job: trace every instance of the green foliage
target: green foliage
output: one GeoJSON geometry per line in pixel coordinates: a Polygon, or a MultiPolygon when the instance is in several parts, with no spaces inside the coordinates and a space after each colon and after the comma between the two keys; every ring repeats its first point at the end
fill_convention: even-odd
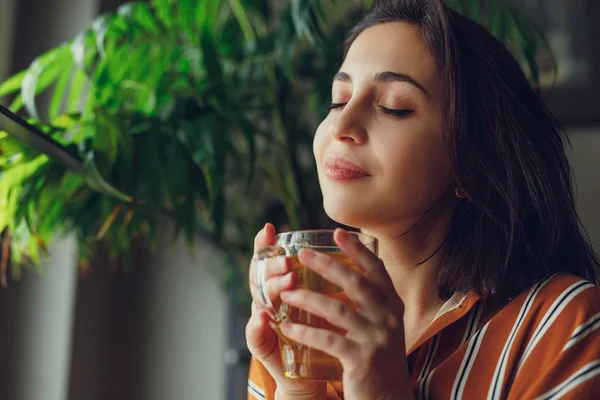
{"type": "MultiPolygon", "coordinates": [[[[89,28],[72,40],[38,57],[29,68],[0,84],[0,96],[13,95],[12,111],[25,111],[42,130],[92,163],[92,172],[134,198],[131,202],[97,192],[84,178],[19,144],[5,133],[0,134],[0,230],[10,234],[13,267],[22,263],[37,264],[48,242],[59,232],[72,232],[77,236],[81,261],[85,263],[95,242],[105,240],[114,259],[130,251],[133,241],[142,238],[154,245],[161,214],[174,218],[177,235],[184,234],[191,245],[198,231],[229,252],[229,269],[219,272],[227,285],[239,285],[246,268],[254,234],[268,216],[279,225],[294,229],[319,226],[325,222],[312,155],[312,135],[330,100],[330,82],[342,58],[341,43],[349,27],[354,24],[371,1],[292,0],[285,7],[266,0],[157,0],[124,4],[113,14],[100,15],[89,28]],[[50,92],[48,106],[39,111],[35,100],[43,92],[50,92]],[[283,214],[267,214],[267,206],[273,201],[282,206],[283,214]]],[[[494,0],[482,3],[454,0],[447,3],[485,23],[526,61],[534,83],[538,80],[535,57],[543,37],[526,17],[512,9],[500,8],[494,0]]]]}

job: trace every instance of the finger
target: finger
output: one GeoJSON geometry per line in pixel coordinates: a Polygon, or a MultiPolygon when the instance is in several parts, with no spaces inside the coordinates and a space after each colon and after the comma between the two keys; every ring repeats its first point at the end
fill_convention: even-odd
{"type": "Polygon", "coordinates": [[[360,354],[360,348],[359,344],[344,336],[328,330],[311,327],[306,325],[289,323],[285,323],[280,325],[281,330],[284,335],[290,339],[313,349],[319,350],[340,360],[344,365],[344,360],[352,360],[357,358],[360,354]]]}
{"type": "Polygon", "coordinates": [[[296,275],[292,271],[284,275],[274,277],[266,281],[266,291],[269,298],[275,298],[279,297],[281,292],[288,289],[294,288],[296,275]]]}
{"type": "Polygon", "coordinates": [[[251,316],[246,326],[246,339],[248,348],[253,355],[262,361],[267,360],[275,354],[276,354],[277,344],[277,336],[269,324],[270,318],[264,310],[260,310],[251,316]]]}
{"type": "Polygon", "coordinates": [[[258,232],[254,240],[254,253],[256,253],[262,249],[266,247],[271,246],[275,244],[275,227],[270,223],[266,223],[262,230],[258,232]]]}
{"type": "MultiPolygon", "coordinates": [[[[294,273],[290,272],[290,273],[280,276],[274,277],[268,280],[265,284],[264,290],[266,295],[272,304],[279,298],[281,292],[285,290],[289,290],[295,288],[295,281],[296,277],[294,273]]],[[[253,300],[258,302],[258,304],[263,304],[262,298],[258,292],[258,287],[256,290],[256,298],[253,300]]]]}
{"type": "MultiPolygon", "coordinates": [[[[266,259],[265,273],[264,277],[266,281],[276,276],[283,275],[290,272],[292,268],[291,260],[284,256],[280,256],[276,257],[271,257],[266,259]]],[[[249,275],[249,281],[251,285],[256,285],[256,266],[257,260],[253,259],[251,263],[249,275]]]]}
{"type": "Polygon", "coordinates": [[[337,299],[304,289],[298,289],[290,291],[285,291],[281,292],[281,297],[282,301],[290,305],[306,311],[313,315],[323,318],[333,325],[341,328],[346,331],[348,336],[360,342],[368,338],[371,326],[371,322],[358,312],[350,305],[343,302],[337,299]]]}
{"type": "Polygon", "coordinates": [[[373,282],[386,294],[390,295],[392,290],[395,293],[391,279],[382,261],[355,236],[342,229],[337,228],[334,234],[334,240],[341,250],[349,256],[352,261],[362,269],[364,274],[369,280],[373,282]]]}
{"type": "Polygon", "coordinates": [[[345,294],[351,300],[366,314],[370,314],[369,319],[375,321],[375,316],[379,315],[380,311],[384,309],[383,298],[380,294],[380,290],[361,273],[355,270],[350,268],[342,262],[331,257],[326,254],[307,249],[303,249],[299,256],[303,265],[317,273],[330,282],[341,287],[345,294]]]}

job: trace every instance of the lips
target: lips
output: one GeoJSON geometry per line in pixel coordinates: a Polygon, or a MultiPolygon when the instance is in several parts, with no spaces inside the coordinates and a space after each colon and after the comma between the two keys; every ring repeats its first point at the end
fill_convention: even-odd
{"type": "Polygon", "coordinates": [[[371,176],[367,171],[353,162],[343,157],[329,157],[325,163],[325,171],[327,176],[333,180],[342,181],[350,181],[368,178],[371,176]]]}

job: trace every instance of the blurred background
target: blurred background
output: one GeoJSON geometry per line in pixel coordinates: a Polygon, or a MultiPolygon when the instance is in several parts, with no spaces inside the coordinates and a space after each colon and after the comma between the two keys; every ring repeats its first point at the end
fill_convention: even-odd
{"type": "MultiPolygon", "coordinates": [[[[40,234],[21,235],[25,216],[9,207],[3,207],[2,275],[8,276],[0,293],[0,400],[200,399],[245,399],[248,355],[243,340],[248,308],[244,274],[254,234],[268,220],[283,229],[323,226],[328,222],[322,213],[310,152],[310,137],[328,102],[331,77],[339,65],[341,38],[369,1],[197,1],[131,3],[115,0],[0,0],[0,82],[26,69],[30,72],[0,89],[2,103],[25,116],[66,147],[82,155],[93,154],[100,173],[125,192],[147,200],[139,203],[89,189],[66,171],[39,168],[35,174],[24,176],[16,185],[25,194],[30,179],[42,179],[55,191],[35,193],[50,199],[31,212],[40,234]],[[68,49],[32,65],[35,58],[66,43],[68,49]],[[127,157],[134,149],[141,149],[140,155],[127,157]],[[131,185],[122,177],[132,173],[131,185]]],[[[576,179],[579,214],[596,248],[600,249],[600,81],[600,48],[592,39],[599,36],[600,2],[593,0],[522,0],[517,5],[544,31],[544,38],[533,35],[527,20],[519,26],[521,36],[504,38],[522,58],[534,84],[539,87],[573,141],[569,153],[576,179]]],[[[20,160],[35,160],[37,156],[19,148],[20,160]]],[[[33,198],[24,194],[14,201],[23,205],[33,198]]],[[[504,11],[490,7],[487,13],[501,15],[504,11]]]]}

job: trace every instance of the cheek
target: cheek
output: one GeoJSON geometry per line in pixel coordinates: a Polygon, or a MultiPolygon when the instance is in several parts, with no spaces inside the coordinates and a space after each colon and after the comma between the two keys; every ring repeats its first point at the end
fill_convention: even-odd
{"type": "Polygon", "coordinates": [[[414,140],[409,142],[388,144],[387,149],[380,149],[386,152],[387,163],[393,169],[388,176],[392,182],[386,182],[390,186],[400,188],[400,195],[405,202],[412,203],[417,209],[427,206],[446,191],[452,183],[453,179],[450,164],[443,143],[437,140],[414,140]],[[389,150],[394,148],[396,151],[389,150]]]}

